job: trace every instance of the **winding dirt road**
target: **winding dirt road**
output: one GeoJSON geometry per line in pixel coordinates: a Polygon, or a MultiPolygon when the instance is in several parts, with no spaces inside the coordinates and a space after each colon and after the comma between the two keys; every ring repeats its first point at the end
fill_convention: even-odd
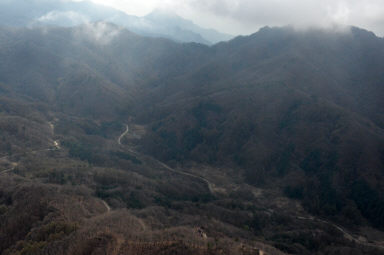
{"type": "Polygon", "coordinates": [[[110,206],[103,200],[101,200],[107,211],[105,212],[108,213],[111,211],[111,210],[110,206]]]}
{"type": "Polygon", "coordinates": [[[345,230],[339,226],[331,222],[313,217],[304,217],[298,216],[297,219],[311,221],[315,221],[319,222],[332,226],[341,232],[347,240],[352,241],[356,243],[361,245],[379,249],[384,250],[384,246],[371,243],[356,238],[349,233],[345,230]]]}
{"type": "MultiPolygon", "coordinates": [[[[9,158],[26,154],[33,154],[39,152],[48,151],[52,151],[59,150],[61,149],[59,140],[54,140],[53,142],[52,140],[53,146],[54,147],[47,148],[45,149],[35,150],[27,152],[19,153],[1,157],[0,160],[5,160],[6,158],[9,162],[9,158]]],[[[16,168],[17,164],[18,163],[11,163],[15,165],[11,168],[1,171],[0,170],[0,174],[11,172],[16,168]]],[[[48,123],[52,132],[52,136],[54,133],[54,125],[50,122],[48,123]]]]}
{"type": "Polygon", "coordinates": [[[7,169],[0,172],[0,175],[3,174],[13,171],[16,167],[12,167],[12,168],[7,169]]]}
{"type": "Polygon", "coordinates": [[[130,126],[126,125],[126,130],[121,134],[117,140],[117,142],[119,145],[123,145],[121,143],[121,139],[126,135],[129,133],[129,127],[130,126]]]}
{"type": "MultiPolygon", "coordinates": [[[[146,225],[142,219],[137,217],[138,224],[139,224],[142,229],[142,231],[146,231],[147,230],[147,226],[146,225]]],[[[101,201],[105,207],[106,208],[106,212],[102,214],[109,214],[112,210],[111,208],[106,201],[102,200],[101,201]]]]}
{"type": "Polygon", "coordinates": [[[203,177],[199,176],[186,172],[178,170],[176,170],[170,167],[164,163],[156,159],[154,159],[157,163],[168,170],[173,172],[176,173],[186,176],[198,179],[204,182],[207,186],[211,194],[213,194],[214,193],[213,184],[211,184],[208,180],[203,177]]]}
{"type": "MultiPolygon", "coordinates": [[[[162,162],[152,157],[151,158],[161,166],[166,169],[172,172],[182,175],[194,178],[204,182],[207,186],[211,194],[214,194],[214,189],[213,187],[214,185],[208,181],[208,180],[203,177],[186,172],[174,169],[162,162]]],[[[121,139],[129,133],[129,127],[130,126],[126,125],[126,130],[121,134],[117,140],[118,145],[122,145],[121,143],[121,139]]],[[[128,151],[134,154],[139,155],[139,153],[130,149],[128,151]]]]}
{"type": "MultiPolygon", "coordinates": [[[[33,154],[38,152],[49,151],[53,151],[60,150],[61,148],[58,143],[58,142],[55,141],[54,146],[54,148],[40,149],[42,150],[36,150],[28,152],[15,154],[7,156],[0,158],[0,160],[7,159],[12,157],[19,156],[27,154],[33,154]]],[[[2,174],[6,173],[11,172],[16,168],[17,164],[16,162],[16,165],[14,167],[1,171],[0,170],[0,174],[2,174]]]]}

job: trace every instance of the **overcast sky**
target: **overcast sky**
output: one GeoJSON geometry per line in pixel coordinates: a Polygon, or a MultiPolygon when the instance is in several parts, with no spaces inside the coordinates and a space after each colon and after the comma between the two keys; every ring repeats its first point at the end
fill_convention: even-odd
{"type": "Polygon", "coordinates": [[[212,28],[235,35],[240,34],[247,34],[255,32],[262,26],[294,25],[299,27],[318,26],[329,26],[333,24],[353,25],[368,29],[380,36],[384,36],[384,0],[92,0],[93,2],[105,4],[122,10],[130,14],[142,16],[150,12],[156,8],[169,9],[186,18],[192,20],[199,25],[212,28]]]}

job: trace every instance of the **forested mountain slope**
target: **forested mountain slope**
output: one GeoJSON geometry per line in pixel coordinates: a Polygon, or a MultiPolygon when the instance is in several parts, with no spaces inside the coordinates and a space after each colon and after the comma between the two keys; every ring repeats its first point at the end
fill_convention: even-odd
{"type": "Polygon", "coordinates": [[[354,201],[361,212],[377,226],[383,226],[381,214],[384,203],[382,196],[384,139],[383,125],[384,69],[384,41],[371,33],[355,28],[347,33],[316,30],[305,32],[296,32],[289,28],[266,28],[249,37],[238,38],[229,42],[216,45],[211,50],[215,57],[197,69],[166,84],[166,95],[163,87],[156,88],[149,97],[138,113],[151,111],[143,120],[151,121],[152,131],[148,135],[146,146],[147,151],[165,160],[183,161],[188,160],[219,164],[235,164],[244,168],[249,181],[255,184],[268,183],[287,178],[286,189],[290,195],[300,197],[313,213],[331,215],[339,213],[346,208],[350,200],[354,201]],[[154,98],[159,100],[152,109],[147,107],[154,98]]]}
{"type": "Polygon", "coordinates": [[[344,31],[315,29],[300,32],[291,28],[264,28],[250,36],[237,38],[211,47],[193,43],[181,44],[164,39],[142,37],[113,24],[99,22],[72,28],[1,28],[0,33],[0,113],[1,136],[0,236],[8,236],[0,244],[3,254],[12,254],[30,249],[46,254],[54,250],[66,255],[76,250],[97,254],[96,243],[108,254],[143,249],[150,254],[162,249],[180,254],[248,254],[254,248],[267,250],[272,254],[336,254],[341,251],[356,254],[382,254],[384,190],[384,40],[367,31],[357,28],[344,31]],[[30,206],[33,214],[16,217],[21,205],[30,206]],[[133,226],[131,232],[118,224],[122,218],[127,219],[122,224],[133,226]],[[39,201],[39,191],[48,193],[39,201]],[[66,208],[59,200],[74,206],[66,208]],[[99,228],[104,224],[109,230],[99,228]],[[73,242],[79,238],[85,242],[73,242]]]}

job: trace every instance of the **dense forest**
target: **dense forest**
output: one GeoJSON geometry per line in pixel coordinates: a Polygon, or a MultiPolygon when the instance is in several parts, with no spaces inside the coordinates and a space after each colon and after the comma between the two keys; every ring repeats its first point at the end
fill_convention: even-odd
{"type": "Polygon", "coordinates": [[[178,43],[165,39],[140,36],[111,23],[98,22],[70,28],[49,27],[39,28],[0,28],[0,254],[262,254],[372,254],[384,254],[384,206],[384,40],[365,30],[353,27],[348,31],[313,29],[303,32],[290,27],[274,28],[266,27],[254,34],[209,46],[195,43],[178,43]]]}

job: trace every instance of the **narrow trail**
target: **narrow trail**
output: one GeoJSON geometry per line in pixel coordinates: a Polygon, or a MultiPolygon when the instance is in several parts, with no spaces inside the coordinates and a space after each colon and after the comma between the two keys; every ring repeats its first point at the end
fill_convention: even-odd
{"type": "MultiPolygon", "coordinates": [[[[143,220],[140,218],[136,217],[138,222],[138,223],[142,229],[142,231],[146,231],[147,229],[147,227],[143,220]]],[[[105,207],[106,208],[106,212],[102,213],[105,214],[109,214],[112,210],[111,208],[106,201],[102,200],[101,201],[105,207]]]]}
{"type": "MultiPolygon", "coordinates": [[[[48,151],[54,151],[59,150],[61,149],[59,145],[55,143],[54,148],[51,148],[36,150],[22,153],[14,154],[0,158],[0,160],[7,159],[9,160],[9,158],[23,155],[28,154],[34,154],[39,152],[48,151]]],[[[16,162],[16,165],[14,167],[1,171],[0,170],[0,175],[2,174],[11,172],[16,168],[17,164],[16,162]]]]}
{"type": "Polygon", "coordinates": [[[138,221],[142,229],[142,231],[146,231],[147,229],[146,224],[144,222],[141,218],[137,218],[138,221]]]}
{"type": "MultiPolygon", "coordinates": [[[[346,239],[358,243],[358,244],[374,248],[378,248],[379,249],[384,250],[384,246],[373,244],[366,241],[359,240],[342,228],[334,223],[312,217],[302,217],[298,216],[297,219],[303,220],[314,221],[320,222],[334,227],[342,233],[346,239]]],[[[214,194],[214,185],[209,181],[203,177],[186,172],[178,170],[172,168],[166,164],[152,157],[148,156],[158,164],[169,171],[182,175],[198,179],[204,182],[207,186],[211,194],[214,194]]],[[[121,139],[126,135],[129,133],[129,127],[130,126],[126,125],[126,130],[120,136],[117,141],[119,145],[123,145],[121,143],[121,139]]],[[[133,154],[138,156],[142,156],[141,154],[135,151],[128,147],[128,151],[133,154]]],[[[141,221],[143,228],[145,228],[145,224],[141,221]]]]}
{"type": "Polygon", "coordinates": [[[6,156],[4,156],[0,157],[0,160],[3,160],[8,158],[10,156],[8,155],[6,156]]]}
{"type": "Polygon", "coordinates": [[[356,238],[345,230],[339,226],[331,222],[324,220],[312,217],[304,217],[298,216],[297,219],[304,220],[321,222],[322,223],[332,226],[341,232],[344,236],[344,237],[350,241],[352,241],[364,246],[366,246],[379,249],[384,250],[384,246],[371,243],[366,242],[368,241],[363,241],[356,238]]]}
{"type": "Polygon", "coordinates": [[[4,170],[0,172],[0,175],[10,172],[12,172],[16,167],[15,165],[14,167],[4,170]]]}
{"type": "Polygon", "coordinates": [[[110,206],[103,200],[101,200],[107,211],[105,212],[108,213],[111,211],[111,210],[110,206]]]}
{"type": "Polygon", "coordinates": [[[170,167],[164,163],[156,159],[154,159],[158,164],[170,171],[176,173],[186,176],[201,180],[202,181],[206,184],[211,194],[215,193],[214,192],[213,184],[211,184],[208,180],[203,177],[186,172],[178,170],[176,170],[170,167]]]}
{"type": "MultiPolygon", "coordinates": [[[[208,180],[203,177],[186,172],[174,169],[162,162],[152,157],[150,158],[153,160],[164,168],[172,172],[182,175],[194,178],[204,182],[207,186],[211,194],[214,194],[214,189],[213,187],[214,185],[208,181],[208,180]]],[[[118,145],[122,145],[121,143],[121,139],[126,135],[129,133],[129,127],[130,126],[126,125],[126,130],[121,134],[117,140],[118,145]]],[[[133,154],[138,155],[139,155],[139,153],[130,149],[127,150],[133,154]]]]}
{"type": "MultiPolygon", "coordinates": [[[[27,152],[20,153],[4,156],[0,157],[0,160],[8,160],[9,162],[9,158],[10,158],[27,154],[32,154],[45,151],[54,151],[59,150],[61,149],[59,140],[54,140],[52,141],[53,145],[50,148],[35,150],[27,152]]],[[[13,167],[2,171],[0,171],[0,174],[8,173],[13,171],[16,168],[17,164],[17,162],[13,167]]],[[[54,133],[54,125],[50,122],[48,123],[52,132],[52,136],[54,133]]],[[[12,164],[14,164],[13,162],[12,164]]]]}
{"type": "Polygon", "coordinates": [[[117,142],[119,145],[123,145],[121,143],[121,140],[124,136],[128,134],[129,130],[129,126],[127,125],[126,125],[126,130],[121,134],[117,140],[117,142]]]}

